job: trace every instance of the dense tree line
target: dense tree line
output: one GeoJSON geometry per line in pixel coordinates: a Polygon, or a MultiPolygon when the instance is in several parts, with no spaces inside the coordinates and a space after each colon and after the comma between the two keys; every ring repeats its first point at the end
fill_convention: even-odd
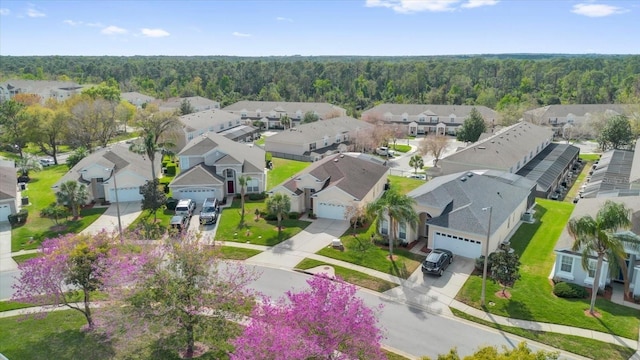
{"type": "Polygon", "coordinates": [[[0,58],[0,79],[18,78],[31,79],[68,80],[80,83],[99,83],[113,79],[119,84],[121,91],[137,91],[160,98],[198,95],[217,100],[225,106],[239,100],[306,101],[330,102],[345,107],[354,115],[381,102],[485,105],[505,113],[551,104],[594,103],[626,103],[640,96],[640,55],[619,56],[508,55],[502,56],[380,57],[268,57],[253,58],[208,56],[196,57],[174,57],[152,56],[120,57],[37,56],[21,57],[4,56],[0,58]]]}

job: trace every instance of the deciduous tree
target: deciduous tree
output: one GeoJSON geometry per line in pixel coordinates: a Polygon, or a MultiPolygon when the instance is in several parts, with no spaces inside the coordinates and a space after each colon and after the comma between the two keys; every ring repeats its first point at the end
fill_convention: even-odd
{"type": "Polygon", "coordinates": [[[437,167],[437,164],[440,159],[449,146],[449,142],[447,137],[443,135],[430,134],[426,136],[420,141],[419,148],[419,153],[424,156],[428,154],[434,157],[433,164],[434,167],[437,167]]]}
{"type": "Polygon", "coordinates": [[[520,263],[518,255],[514,252],[504,251],[498,251],[493,257],[491,264],[491,279],[502,286],[502,294],[505,295],[506,287],[512,287],[520,277],[519,271],[520,263]]]}
{"type": "Polygon", "coordinates": [[[616,115],[607,120],[598,137],[598,141],[601,148],[604,151],[608,149],[619,149],[628,147],[632,145],[634,140],[629,119],[624,115],[616,115]]]}
{"type": "Polygon", "coordinates": [[[154,223],[157,219],[157,211],[163,207],[167,199],[164,192],[158,190],[159,184],[159,179],[154,179],[148,181],[140,187],[140,191],[143,197],[141,206],[142,210],[148,210],[154,217],[154,223]]]}
{"type": "Polygon", "coordinates": [[[373,309],[365,305],[362,299],[357,297],[355,287],[338,279],[332,280],[322,276],[314,276],[307,281],[309,288],[299,292],[288,291],[285,298],[274,301],[265,298],[254,310],[251,318],[242,335],[233,342],[235,350],[231,355],[231,359],[279,360],[298,359],[386,359],[386,355],[382,352],[380,342],[383,338],[382,332],[378,324],[377,313],[381,308],[373,309]]]}
{"type": "Polygon", "coordinates": [[[5,101],[0,104],[0,125],[2,129],[0,136],[0,138],[4,144],[8,144],[19,153],[20,157],[24,155],[22,150],[30,140],[28,124],[28,118],[23,113],[24,105],[13,100],[5,101]]]}
{"type": "MultiPolygon", "coordinates": [[[[456,349],[451,349],[448,354],[442,354],[438,356],[437,360],[521,360],[555,360],[559,358],[559,353],[540,350],[535,352],[530,349],[525,342],[521,342],[516,347],[512,349],[504,347],[501,350],[494,346],[488,346],[480,348],[473,354],[468,356],[460,357],[456,349]]],[[[419,360],[430,360],[430,357],[423,357],[419,360]]]]}

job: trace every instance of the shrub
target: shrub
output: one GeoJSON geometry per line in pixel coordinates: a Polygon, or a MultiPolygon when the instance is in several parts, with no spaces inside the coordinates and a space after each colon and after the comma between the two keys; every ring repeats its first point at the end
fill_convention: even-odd
{"type": "Polygon", "coordinates": [[[248,195],[250,201],[251,200],[262,200],[266,198],[267,197],[266,193],[262,192],[263,193],[252,193],[248,195]]]}
{"type": "Polygon", "coordinates": [[[23,225],[26,223],[28,216],[28,210],[24,208],[19,211],[19,212],[15,214],[11,214],[8,216],[8,220],[11,226],[23,225]]]}
{"type": "Polygon", "coordinates": [[[588,295],[588,291],[582,286],[576,284],[564,282],[560,282],[554,285],[553,293],[557,296],[563,298],[586,298],[588,295]]]}
{"type": "Polygon", "coordinates": [[[178,199],[170,198],[165,202],[165,204],[168,210],[175,210],[176,207],[178,203],[178,199]]]}
{"type": "Polygon", "coordinates": [[[300,213],[296,212],[289,212],[288,214],[288,218],[291,219],[298,219],[300,217],[300,213]]]}
{"type": "MultiPolygon", "coordinates": [[[[478,258],[476,258],[475,265],[476,270],[481,271],[483,271],[484,263],[484,255],[483,255],[478,258]]],[[[490,271],[492,264],[493,260],[495,259],[496,253],[497,252],[494,252],[490,254],[487,262],[487,267],[488,271],[490,271]]]]}
{"type": "Polygon", "coordinates": [[[277,216],[274,214],[266,214],[264,217],[265,220],[268,221],[277,221],[277,216]]]}
{"type": "Polygon", "coordinates": [[[174,164],[168,164],[166,167],[166,175],[169,176],[175,176],[176,174],[176,165],[174,164]]]}

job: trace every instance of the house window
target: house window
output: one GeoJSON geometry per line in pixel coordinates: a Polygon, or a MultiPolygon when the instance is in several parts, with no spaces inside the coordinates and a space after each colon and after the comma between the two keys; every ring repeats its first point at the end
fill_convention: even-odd
{"type": "Polygon", "coordinates": [[[191,132],[189,135],[188,133],[188,140],[192,140],[194,136],[193,135],[191,132]]]}
{"type": "Polygon", "coordinates": [[[246,118],[247,116],[247,112],[242,112],[241,115],[242,118],[246,118]]]}
{"type": "Polygon", "coordinates": [[[256,179],[251,179],[247,181],[246,188],[247,188],[247,192],[252,193],[252,192],[255,193],[259,192],[259,181],[256,179]]]}
{"type": "Polygon", "coordinates": [[[388,224],[389,226],[389,224],[387,220],[381,220],[380,223],[380,233],[383,235],[388,235],[389,233],[388,224]]]}
{"type": "Polygon", "coordinates": [[[423,116],[422,115],[419,119],[420,122],[425,122],[425,117],[423,116]]]}
{"type": "Polygon", "coordinates": [[[590,260],[589,259],[587,269],[589,278],[593,278],[595,277],[596,269],[596,261],[590,260]]]}
{"type": "Polygon", "coordinates": [[[239,125],[240,124],[240,120],[238,118],[236,121],[236,125],[239,125]]]}
{"type": "Polygon", "coordinates": [[[230,127],[233,125],[232,121],[229,121],[228,124],[229,128],[230,127]]]}
{"type": "Polygon", "coordinates": [[[398,238],[402,240],[406,240],[407,239],[406,228],[406,223],[400,223],[399,227],[399,231],[398,238]]]}
{"type": "Polygon", "coordinates": [[[316,150],[316,145],[315,143],[311,143],[309,146],[309,150],[311,151],[316,150]]]}
{"type": "Polygon", "coordinates": [[[219,129],[222,130],[224,129],[224,124],[220,124],[219,129]]]}
{"type": "Polygon", "coordinates": [[[234,174],[233,170],[229,169],[227,169],[225,170],[226,174],[226,178],[233,178],[233,174],[234,174]]]}
{"type": "Polygon", "coordinates": [[[563,272],[570,273],[572,273],[573,258],[569,256],[562,256],[561,261],[561,266],[560,270],[563,272]]]}
{"type": "Polygon", "coordinates": [[[324,146],[328,146],[328,139],[326,136],[323,140],[323,142],[324,146]]]}

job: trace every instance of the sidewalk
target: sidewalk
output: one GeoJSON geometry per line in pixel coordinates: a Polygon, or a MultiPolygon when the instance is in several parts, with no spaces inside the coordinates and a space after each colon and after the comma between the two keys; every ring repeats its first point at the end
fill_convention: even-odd
{"type": "Polygon", "coordinates": [[[2,222],[0,225],[0,271],[9,271],[16,270],[18,267],[16,262],[12,259],[11,246],[11,225],[7,222],[2,222]]]}

